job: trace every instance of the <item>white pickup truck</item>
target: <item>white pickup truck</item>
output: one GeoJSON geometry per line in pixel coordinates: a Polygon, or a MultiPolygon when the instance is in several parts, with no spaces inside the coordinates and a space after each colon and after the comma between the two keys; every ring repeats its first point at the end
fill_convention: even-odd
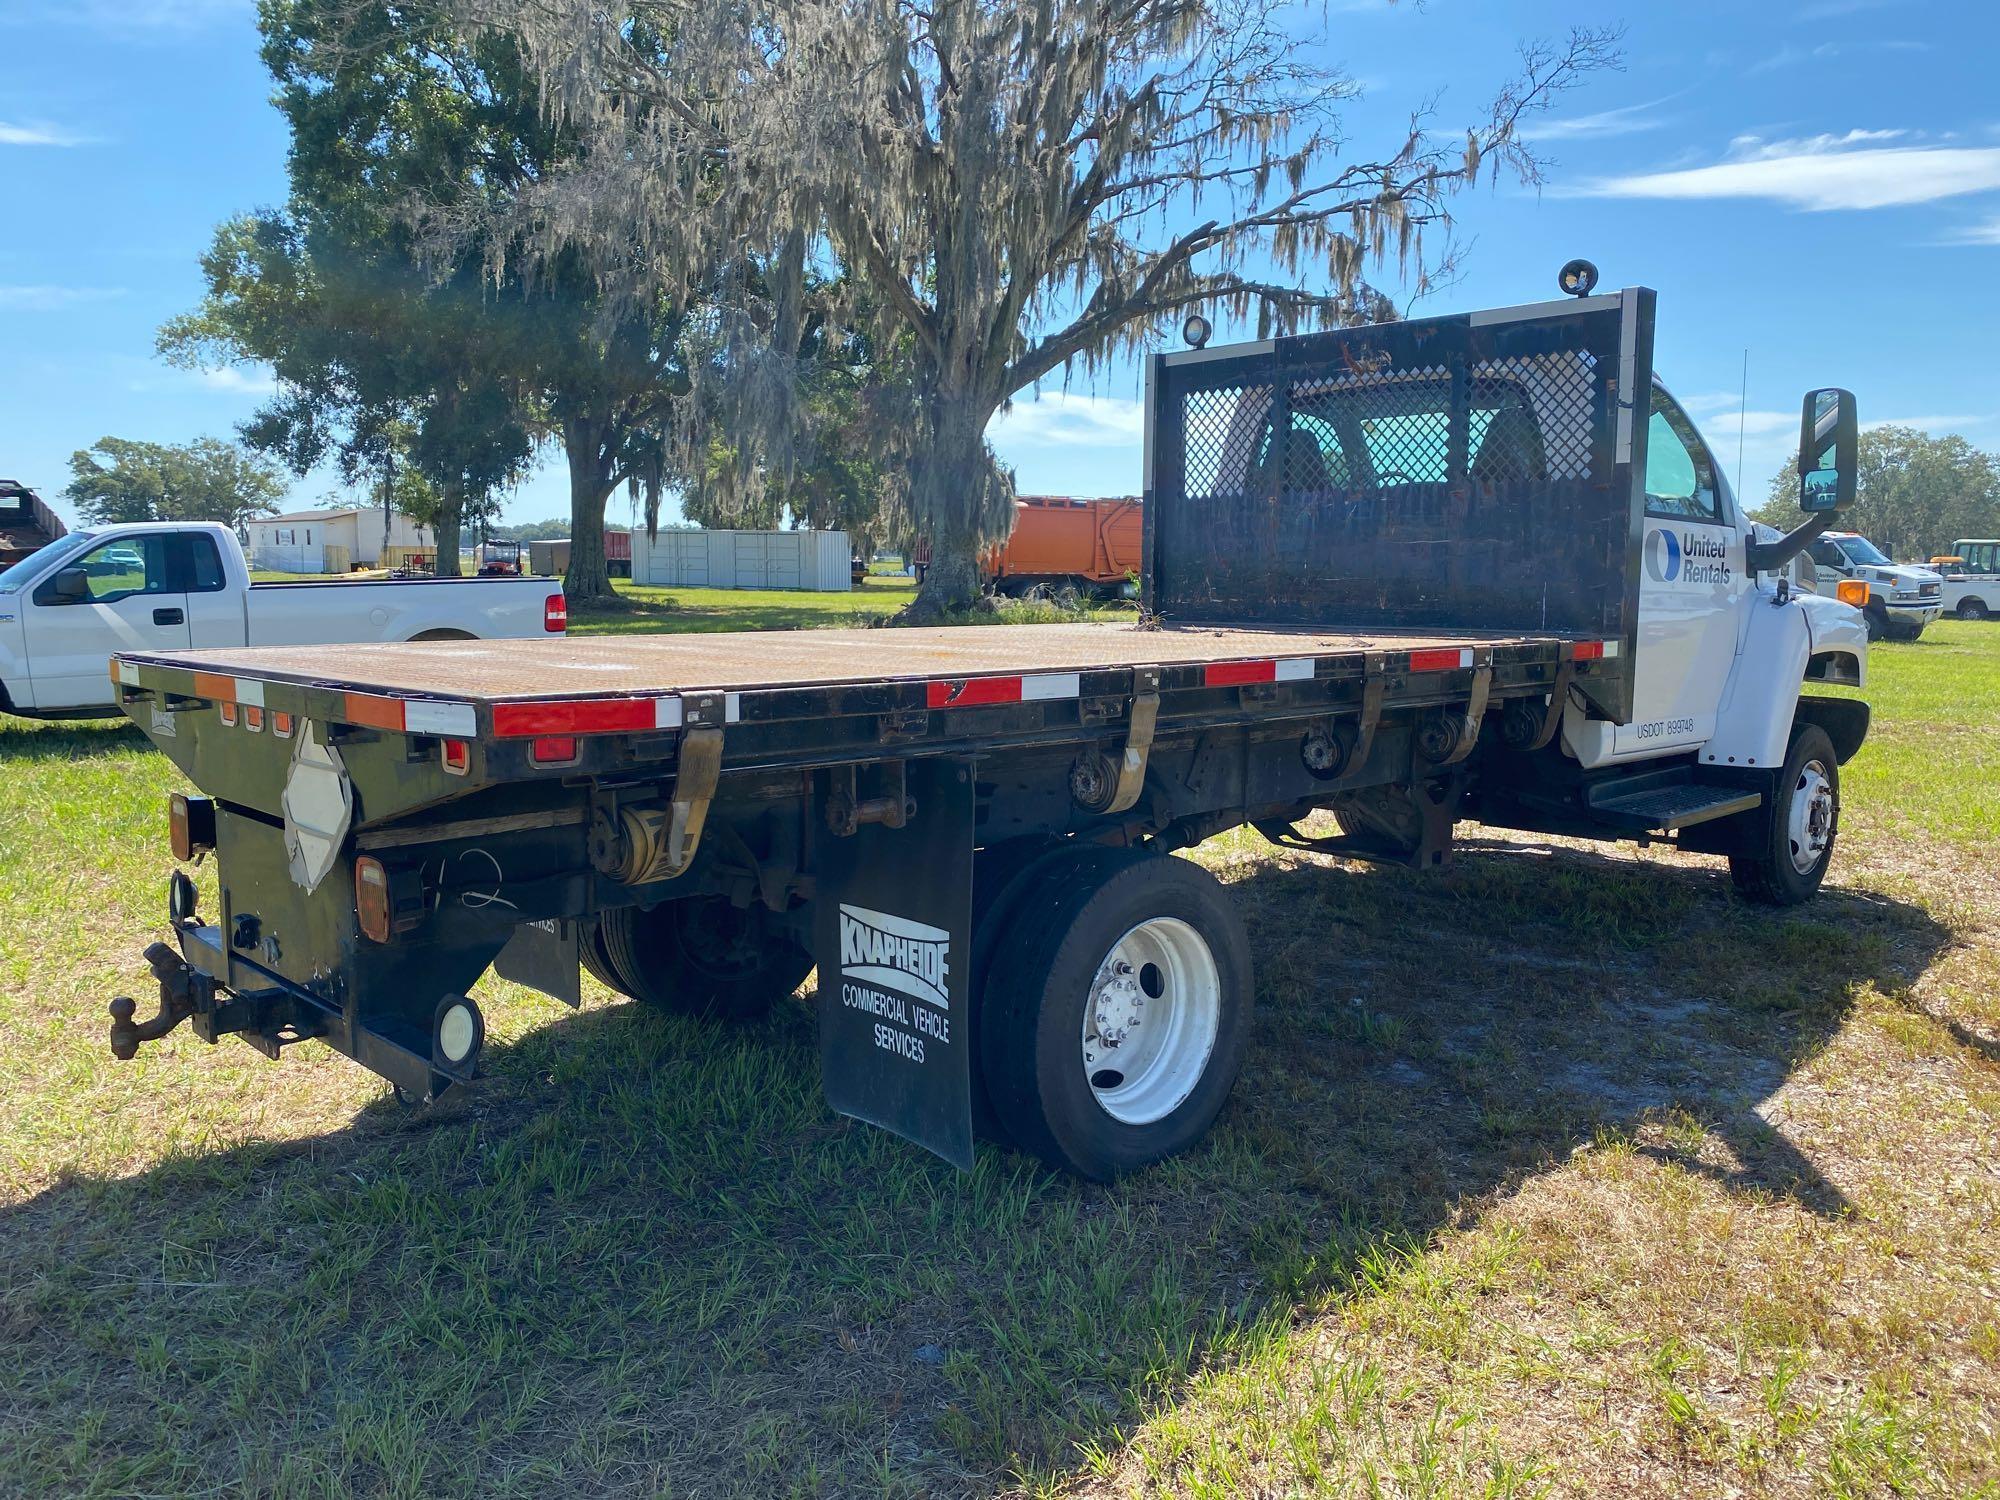
{"type": "Polygon", "coordinates": [[[536,638],[565,632],[568,613],[559,581],[531,578],[252,583],[239,541],[229,528],[212,523],[115,524],[74,531],[0,573],[0,711],[37,719],[111,715],[118,710],[107,661],[116,652],[481,638],[536,638]]]}
{"type": "Polygon", "coordinates": [[[1941,600],[1944,610],[1964,620],[1984,620],[2000,614],[2000,539],[1986,538],[1973,539],[1961,538],[1952,544],[1952,554],[1958,562],[1944,564],[1939,569],[1943,582],[1941,600]]]}
{"type": "Polygon", "coordinates": [[[1865,537],[1850,531],[1826,531],[1813,542],[1808,552],[1818,576],[1817,591],[1831,595],[1839,579],[1857,580],[1867,585],[1869,593],[1864,615],[1870,639],[1914,640],[1943,613],[1942,584],[1937,572],[1927,567],[1897,564],[1865,537]]]}

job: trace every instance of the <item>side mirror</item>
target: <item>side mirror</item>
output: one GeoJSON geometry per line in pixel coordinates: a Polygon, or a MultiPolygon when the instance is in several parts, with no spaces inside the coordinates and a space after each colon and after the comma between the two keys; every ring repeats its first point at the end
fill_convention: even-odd
{"type": "Polygon", "coordinates": [[[86,602],[90,596],[89,577],[82,568],[66,568],[56,573],[52,581],[52,602],[67,604],[86,602]]]}
{"type": "Polygon", "coordinates": [[[1856,496],[1858,471],[1858,420],[1854,395],[1844,389],[1828,388],[1810,392],[1804,397],[1797,468],[1800,476],[1800,508],[1809,514],[1834,511],[1852,504],[1856,496]]]}

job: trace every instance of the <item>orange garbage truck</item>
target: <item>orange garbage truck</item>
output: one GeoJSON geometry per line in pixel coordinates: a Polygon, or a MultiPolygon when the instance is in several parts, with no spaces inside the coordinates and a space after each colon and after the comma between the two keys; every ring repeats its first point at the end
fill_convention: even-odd
{"type": "Polygon", "coordinates": [[[1015,526],[1008,540],[988,554],[987,569],[998,592],[1018,596],[1037,586],[1066,587],[1103,594],[1136,591],[1143,546],[1143,509],[1138,497],[1082,498],[1063,496],[1022,496],[1017,500],[1015,526]]]}

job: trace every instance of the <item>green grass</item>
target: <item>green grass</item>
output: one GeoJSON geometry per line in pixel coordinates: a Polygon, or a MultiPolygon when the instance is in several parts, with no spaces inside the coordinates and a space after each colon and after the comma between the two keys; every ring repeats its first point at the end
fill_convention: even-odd
{"type": "MultiPolygon", "coordinates": [[[[177,777],[129,728],[0,723],[0,1494],[524,1495],[663,1494],[2000,1495],[1999,1406],[2000,907],[1988,877],[2000,627],[1951,626],[1875,653],[1876,734],[1848,771],[1842,855],[1821,901],[1784,915],[1738,905],[1711,860],[1475,835],[1453,870],[1421,876],[1278,853],[1241,831],[1199,850],[1242,901],[1259,960],[1258,1020],[1245,1076],[1210,1143],[1113,1189],[1082,1185],[986,1147],[970,1176],[823,1107],[807,1008],[741,1031],[658,1017],[591,987],[581,1013],[489,980],[490,1077],[454,1106],[406,1115],[365,1072],[312,1045],[273,1066],[243,1046],[176,1036],[121,1065],[103,1049],[104,1002],[143,979],[136,949],[159,933],[167,865],[161,804],[177,777]]],[[[653,623],[728,610],[679,590],[653,623]]],[[[819,600],[750,595],[748,609],[815,611],[819,600]]]]}

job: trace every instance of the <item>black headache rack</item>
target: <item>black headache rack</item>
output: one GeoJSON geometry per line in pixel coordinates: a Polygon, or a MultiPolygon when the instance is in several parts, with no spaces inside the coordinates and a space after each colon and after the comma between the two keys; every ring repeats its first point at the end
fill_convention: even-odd
{"type": "Polygon", "coordinates": [[[1150,611],[1171,621],[1286,622],[1352,629],[1419,628],[1575,633],[1624,642],[1624,668],[1598,674],[1585,690],[1595,709],[1618,723],[1629,721],[1643,523],[1646,422],[1652,375],[1654,292],[1639,287],[1611,295],[1357,328],[1153,357],[1148,376],[1145,599],[1150,611]]]}

